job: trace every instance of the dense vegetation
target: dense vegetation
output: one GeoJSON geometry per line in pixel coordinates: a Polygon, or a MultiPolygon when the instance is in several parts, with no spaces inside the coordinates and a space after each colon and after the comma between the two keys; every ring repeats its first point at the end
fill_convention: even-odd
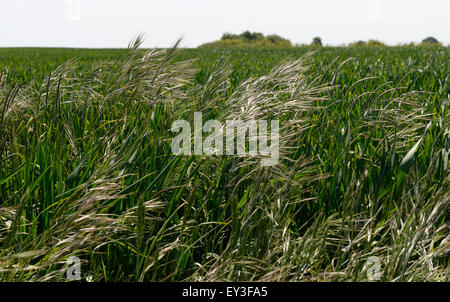
{"type": "MultiPolygon", "coordinates": [[[[264,36],[263,33],[246,31],[238,35],[239,34],[224,33],[221,39],[216,41],[210,42],[199,46],[199,48],[283,48],[294,47],[290,40],[281,37],[277,35],[272,35],[264,36]]],[[[424,39],[419,43],[411,42],[405,45],[398,45],[402,47],[411,47],[415,46],[428,47],[440,47],[444,45],[435,38],[430,36],[424,39]]],[[[365,46],[383,47],[387,46],[382,42],[374,39],[370,39],[367,41],[360,40],[348,44],[349,47],[367,47],[365,46]]],[[[310,46],[321,46],[323,45],[321,37],[316,36],[312,40],[310,46]]],[[[307,45],[303,44],[296,46],[304,47],[307,45]]]]}
{"type": "Polygon", "coordinates": [[[262,33],[246,31],[238,35],[236,34],[227,33],[223,34],[222,38],[219,40],[201,45],[200,48],[211,47],[218,47],[222,48],[227,47],[235,47],[239,48],[246,47],[259,47],[282,48],[291,47],[292,45],[290,41],[275,34],[266,36],[265,37],[262,33]]]}
{"type": "Polygon", "coordinates": [[[253,280],[280,281],[327,280],[367,280],[367,258],[377,256],[381,265],[381,280],[449,280],[450,129],[449,47],[381,47],[256,49],[225,49],[139,50],[139,39],[127,50],[17,49],[0,49],[1,88],[0,101],[0,280],[65,280],[66,260],[73,255],[83,260],[82,277],[98,281],[253,280]],[[257,156],[174,156],[170,147],[174,134],[170,130],[173,121],[182,118],[192,122],[194,111],[202,111],[204,119],[280,119],[280,164],[274,167],[262,167],[257,156]]]}

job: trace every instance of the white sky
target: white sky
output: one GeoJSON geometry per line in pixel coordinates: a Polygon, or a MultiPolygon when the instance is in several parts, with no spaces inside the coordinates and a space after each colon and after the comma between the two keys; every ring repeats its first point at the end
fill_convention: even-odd
{"type": "Polygon", "coordinates": [[[418,42],[428,36],[433,36],[447,45],[450,44],[450,0],[287,0],[156,0],[0,0],[0,47],[21,46],[52,47],[125,47],[135,34],[144,33],[146,40],[144,47],[169,47],[179,38],[183,37],[182,47],[195,47],[203,43],[219,39],[224,32],[240,33],[245,30],[257,31],[266,34],[278,34],[289,39],[294,43],[310,43],[313,37],[320,36],[324,44],[336,45],[359,40],[377,39],[390,44],[413,41],[418,42]]]}

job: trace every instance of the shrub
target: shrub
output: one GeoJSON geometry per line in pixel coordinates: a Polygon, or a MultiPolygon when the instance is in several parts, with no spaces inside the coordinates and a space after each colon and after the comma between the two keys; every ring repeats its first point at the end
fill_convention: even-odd
{"type": "Polygon", "coordinates": [[[238,35],[237,34],[225,33],[223,34],[221,39],[216,41],[204,44],[198,47],[215,47],[219,48],[228,47],[237,47],[241,48],[254,47],[273,47],[278,48],[287,47],[292,47],[292,44],[289,40],[282,37],[274,34],[266,36],[262,34],[263,33],[246,31],[238,35]]]}
{"type": "Polygon", "coordinates": [[[230,40],[238,38],[238,36],[234,34],[228,33],[224,33],[222,36],[221,40],[230,40]]]}
{"type": "Polygon", "coordinates": [[[350,47],[358,47],[367,46],[367,43],[365,41],[359,40],[360,41],[353,42],[348,45],[350,47]]]}
{"type": "Polygon", "coordinates": [[[240,33],[240,38],[241,37],[247,40],[251,41],[255,41],[262,40],[264,39],[264,35],[262,33],[246,31],[241,34],[240,33]]]}
{"type": "Polygon", "coordinates": [[[440,46],[443,44],[440,42],[435,38],[430,36],[422,40],[421,44],[419,45],[424,46],[440,46]]]}
{"type": "Polygon", "coordinates": [[[314,37],[311,45],[316,46],[322,46],[322,41],[320,37],[314,37]]]}
{"type": "Polygon", "coordinates": [[[381,46],[387,46],[384,43],[377,40],[369,40],[367,44],[367,46],[375,46],[379,47],[379,46],[383,47],[381,46]]]}

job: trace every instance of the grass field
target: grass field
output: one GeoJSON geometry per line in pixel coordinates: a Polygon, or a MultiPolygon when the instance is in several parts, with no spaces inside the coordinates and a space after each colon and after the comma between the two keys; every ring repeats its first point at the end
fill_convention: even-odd
{"type": "Polygon", "coordinates": [[[450,47],[309,47],[282,49],[214,49],[138,50],[139,39],[126,50],[36,49],[0,49],[0,196],[0,281],[66,280],[67,258],[77,255],[82,261],[81,277],[99,281],[362,281],[377,279],[388,281],[449,281],[450,124],[450,47]],[[192,120],[195,111],[201,111],[205,119],[280,120],[280,163],[272,167],[261,167],[258,156],[240,156],[173,155],[171,124],[178,119],[192,120]],[[381,274],[372,277],[377,266],[381,274]]]}

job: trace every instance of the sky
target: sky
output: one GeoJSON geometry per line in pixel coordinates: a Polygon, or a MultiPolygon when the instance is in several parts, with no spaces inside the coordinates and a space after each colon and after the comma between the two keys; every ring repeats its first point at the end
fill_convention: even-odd
{"type": "Polygon", "coordinates": [[[320,36],[323,43],[329,45],[338,45],[359,40],[377,39],[391,45],[395,45],[399,43],[418,42],[429,36],[433,36],[446,45],[450,45],[450,0],[260,0],[106,0],[0,0],[0,47],[72,47],[95,48],[118,48],[127,47],[129,41],[138,34],[144,34],[145,40],[144,47],[171,47],[179,38],[183,38],[181,47],[196,47],[201,44],[219,39],[224,32],[240,33],[246,30],[261,32],[265,34],[276,34],[289,39],[294,43],[310,43],[314,36],[320,36]]]}

